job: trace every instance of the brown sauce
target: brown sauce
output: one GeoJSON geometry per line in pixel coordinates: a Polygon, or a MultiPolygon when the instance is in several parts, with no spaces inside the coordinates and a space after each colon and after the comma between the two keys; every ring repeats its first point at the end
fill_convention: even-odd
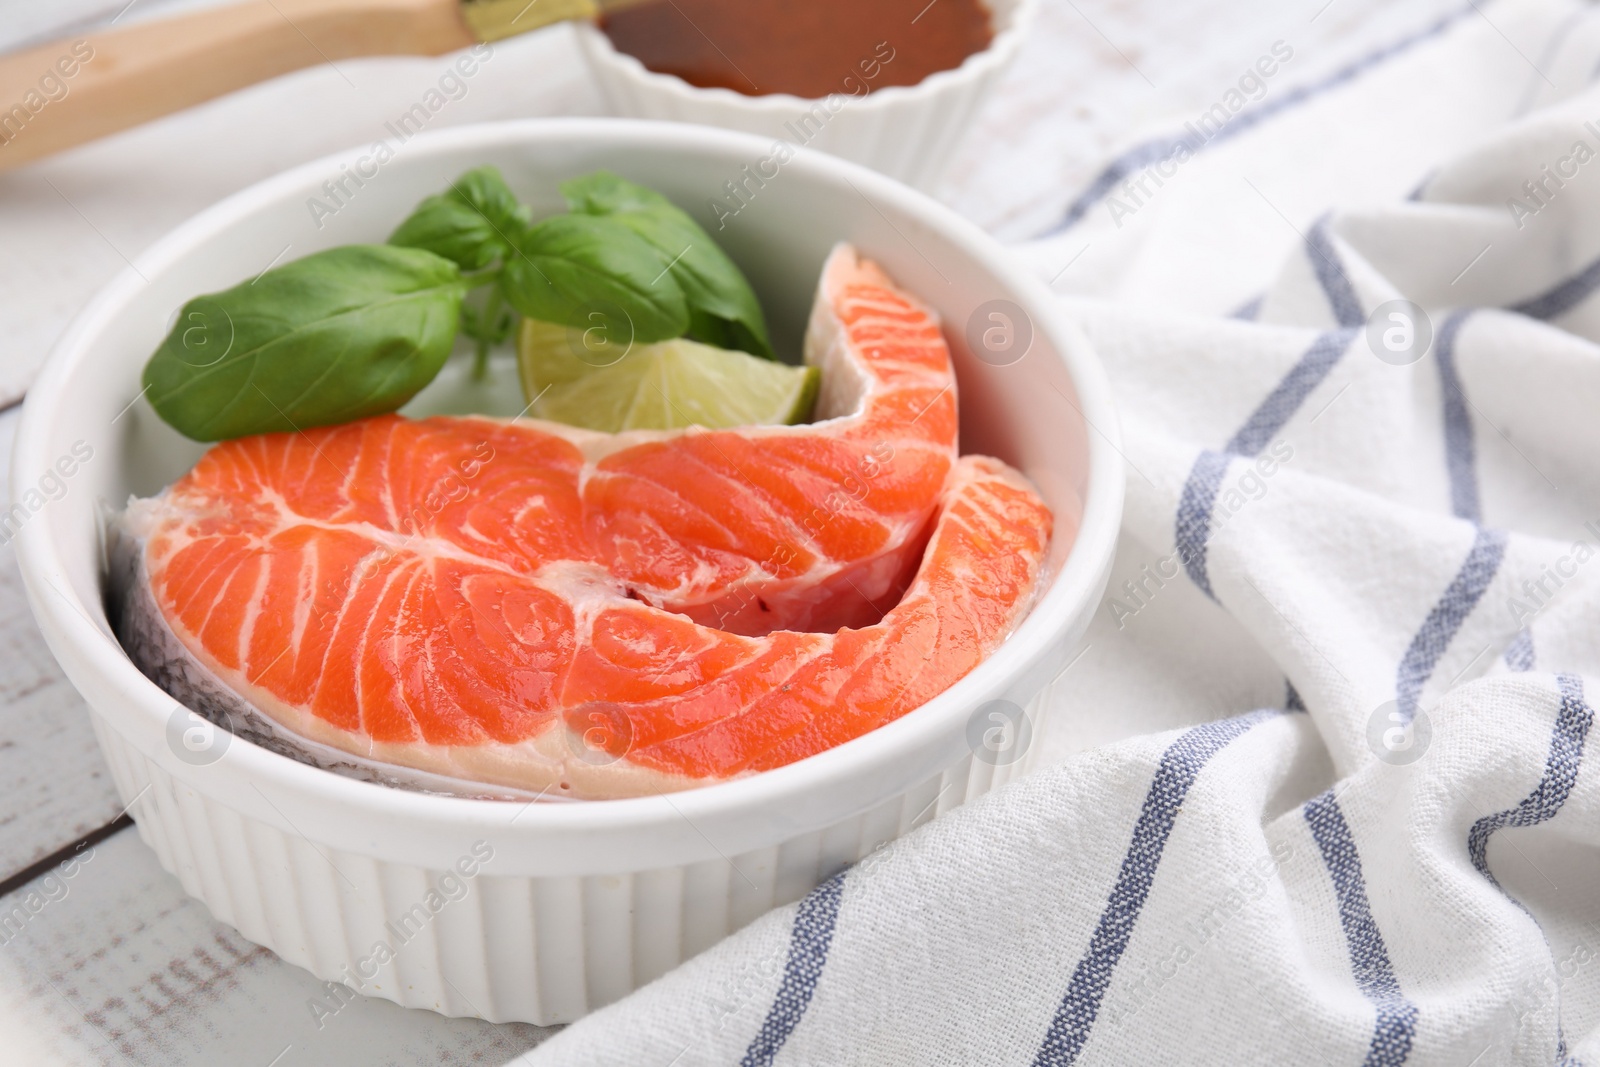
{"type": "Polygon", "coordinates": [[[619,51],[635,56],[650,70],[677,76],[696,86],[728,88],[748,95],[787,93],[808,99],[834,94],[861,95],[884,87],[914,85],[936,71],[957,68],[967,57],[988,47],[993,35],[988,8],[976,0],[836,0],[648,0],[604,15],[599,25],[619,51]]]}

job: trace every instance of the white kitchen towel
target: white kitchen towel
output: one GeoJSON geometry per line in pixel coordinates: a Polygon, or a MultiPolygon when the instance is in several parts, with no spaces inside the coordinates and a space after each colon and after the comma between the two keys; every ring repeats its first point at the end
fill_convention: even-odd
{"type": "MultiPolygon", "coordinates": [[[[1036,743],[1049,766],[894,843],[620,1003],[588,1017],[524,1058],[531,1064],[701,1065],[1232,1064],[1600,1064],[1600,766],[1590,744],[1600,667],[1600,92],[1553,91],[1588,81],[1600,56],[1591,8],[1544,6],[1550,49],[1518,60],[1551,84],[1539,108],[1426,175],[1409,200],[1337,210],[1301,230],[1275,274],[1214,240],[1173,241],[1160,229],[1122,252],[1117,304],[1075,297],[1068,303],[1107,363],[1121,404],[1129,494],[1120,562],[1081,663],[1064,664],[1036,743]],[[1184,276],[1205,293],[1189,306],[1220,312],[1243,293],[1235,319],[1151,312],[1184,276]]],[[[1268,198],[1223,186],[1288,164],[1303,114],[1234,138],[1219,164],[1202,151],[1149,203],[1166,227],[1214,238],[1268,198]]],[[[1074,242],[1120,240],[1082,215],[1026,254],[1057,269],[1074,242]]],[[[1368,98],[1357,113],[1329,104],[1319,121],[1384,123],[1388,116],[1368,98]]],[[[1295,193],[1339,204],[1336,167],[1295,193]]],[[[1383,158],[1356,157],[1346,172],[1383,167],[1383,158]]]]}

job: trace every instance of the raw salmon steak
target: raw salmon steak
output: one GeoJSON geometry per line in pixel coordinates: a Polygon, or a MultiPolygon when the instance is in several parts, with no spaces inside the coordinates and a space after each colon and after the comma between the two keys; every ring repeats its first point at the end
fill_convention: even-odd
{"type": "Polygon", "coordinates": [[[825,265],[805,355],[823,370],[816,422],[804,426],[602,434],[535,420],[379,417],[333,427],[225,441],[158,497],[131,502],[121,524],[119,637],[146,673],[208,717],[262,717],[279,738],[383,768],[466,782],[594,799],[674,790],[780,766],[859,736],[919,706],[970,671],[1003,640],[1029,606],[1051,534],[1052,515],[1025,479],[995,459],[956,456],[957,390],[937,317],[845,245],[825,265]]]}

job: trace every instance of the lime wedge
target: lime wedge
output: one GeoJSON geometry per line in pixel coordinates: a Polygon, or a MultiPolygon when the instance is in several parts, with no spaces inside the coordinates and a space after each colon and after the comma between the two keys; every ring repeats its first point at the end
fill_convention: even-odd
{"type": "Polygon", "coordinates": [[[810,416],[821,380],[815,367],[796,367],[683,339],[612,350],[581,331],[525,319],[518,338],[519,365],[524,392],[533,416],[606,432],[640,429],[674,429],[695,425],[715,429],[755,425],[796,424],[810,416]]]}

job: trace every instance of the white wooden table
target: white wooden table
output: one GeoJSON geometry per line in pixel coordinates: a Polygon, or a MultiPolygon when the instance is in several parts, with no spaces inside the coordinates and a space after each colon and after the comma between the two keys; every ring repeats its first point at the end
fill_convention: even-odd
{"type": "MultiPolygon", "coordinates": [[[[308,1003],[321,992],[319,982],[217,923],[164,872],[130,827],[88,728],[86,709],[54,663],[26,608],[11,549],[0,546],[0,1064],[312,1065],[510,1063],[548,1033],[537,1027],[452,1019],[363,999],[319,1026],[308,1003]],[[57,864],[71,854],[78,858],[65,878],[57,864]]],[[[1299,55],[1295,77],[1309,82],[1462,5],[1456,0],[1193,0],[1046,0],[1037,32],[987,109],[940,192],[943,199],[1005,240],[1023,239],[1050,226],[1111,155],[1158,119],[1205,108],[1275,39],[1292,40],[1299,55]]],[[[375,136],[385,118],[406,108],[437,76],[440,60],[353,61],[291,76],[0,178],[0,460],[8,470],[20,399],[55,337],[91,294],[162,232],[225,194],[293,164],[375,136]]],[[[439,126],[530,114],[597,114],[601,106],[563,29],[501,45],[467,96],[439,114],[439,126]]],[[[0,49],[14,47],[67,22],[113,16],[127,2],[0,0],[0,49]]],[[[181,4],[144,0],[125,17],[146,17],[181,4]]]]}

